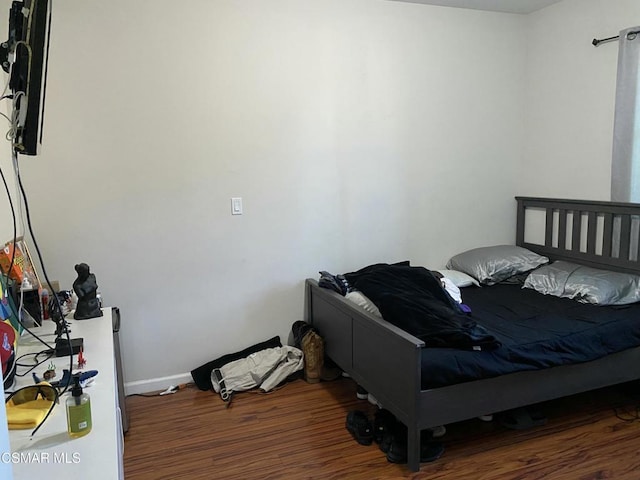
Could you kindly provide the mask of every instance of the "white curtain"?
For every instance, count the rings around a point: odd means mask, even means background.
[[[613,147],[611,200],[615,201],[640,203],[640,56],[640,26],[626,29],[620,32],[618,62],[615,116]]]

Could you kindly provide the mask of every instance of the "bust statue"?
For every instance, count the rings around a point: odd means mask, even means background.
[[[85,319],[103,316],[97,297],[97,284],[95,275],[91,273],[89,266],[85,263],[81,263],[74,266],[78,275],[77,279],[73,282],[73,289],[78,298],[77,306],[74,315],[74,319]]]

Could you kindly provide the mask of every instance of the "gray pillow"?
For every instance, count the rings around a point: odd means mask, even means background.
[[[588,267],[562,261],[558,261],[548,265],[544,266],[531,273],[525,281],[524,288],[531,288],[541,293],[566,298],[574,299],[583,303],[589,303],[599,305],[624,305],[640,301],[640,276]]]
[[[524,283],[523,287],[533,289],[543,294],[556,296],[560,297],[564,296],[565,290],[565,286],[570,275],[581,266],[567,262],[561,261],[557,261],[550,264],[543,266],[532,272],[528,275]]]
[[[515,275],[527,272],[549,262],[547,257],[541,256],[525,248],[513,245],[498,245],[500,246],[483,247],[470,250],[459,254],[451,258],[447,264],[447,268],[464,272],[478,280],[481,284],[492,285]]]

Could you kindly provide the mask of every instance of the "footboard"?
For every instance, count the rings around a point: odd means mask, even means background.
[[[314,326],[325,340],[325,353],[359,384],[373,395],[400,420],[408,425],[417,424],[419,420],[419,400],[421,380],[421,348],[425,345],[422,341],[387,322],[364,311],[333,291],[319,287],[314,279],[306,279],[305,303],[306,321]]]

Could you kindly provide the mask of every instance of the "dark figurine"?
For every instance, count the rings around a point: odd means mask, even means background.
[[[98,317],[103,315],[97,296],[97,284],[95,275],[90,272],[89,266],[85,263],[81,263],[74,266],[78,276],[73,285],[73,289],[78,298],[77,305],[74,315],[74,319],[85,319]]]

